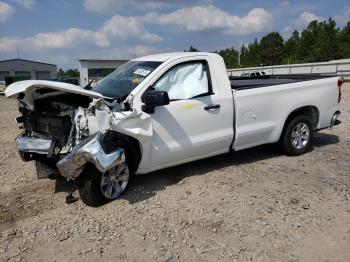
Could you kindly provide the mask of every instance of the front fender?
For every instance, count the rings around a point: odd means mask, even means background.
[[[103,173],[112,168],[116,166],[125,160],[125,156],[123,148],[118,148],[111,153],[106,154],[103,149],[100,142],[103,134],[99,133],[94,137],[85,139],[82,142],[75,146],[71,152],[57,163],[57,166],[62,176],[63,176],[69,179],[77,178],[81,173],[88,162],[93,163],[98,170]]]

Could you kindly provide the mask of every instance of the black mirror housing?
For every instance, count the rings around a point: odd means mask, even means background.
[[[142,95],[141,100],[145,105],[142,106],[142,110],[147,113],[151,114],[154,113],[154,108],[158,106],[167,105],[169,104],[169,97],[167,92],[165,91],[147,91]]]

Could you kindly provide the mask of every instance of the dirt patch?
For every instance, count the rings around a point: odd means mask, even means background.
[[[342,124],[330,130],[324,130],[316,134],[312,152],[299,157],[285,157],[275,145],[263,146],[231,154],[227,154],[134,178],[133,184],[121,199],[99,208],[88,208],[79,201],[69,205],[65,204],[66,192],[72,189],[64,180],[37,180],[33,163],[21,161],[15,149],[14,139],[20,131],[12,119],[18,115],[15,101],[0,96],[0,261],[26,261],[30,260],[47,261],[94,261],[98,260],[137,261],[327,261],[348,261],[350,256],[350,137],[350,85],[346,84],[342,106]]]
[[[64,199],[62,194],[56,194],[60,192],[68,192],[76,187],[69,184],[62,178],[58,178],[56,181],[41,180],[13,187],[10,191],[4,191],[0,192],[0,232],[15,224],[18,221],[30,217],[34,217],[40,214],[44,214],[49,211],[58,207],[60,202]]]
[[[42,212],[47,210],[50,205],[54,201],[47,201],[47,197],[52,194],[51,187],[47,188],[45,185],[35,184],[30,184],[26,185],[19,186],[10,191],[5,193],[3,192],[0,193],[0,225],[4,225],[8,228],[8,223],[13,223],[24,218],[37,215]]]

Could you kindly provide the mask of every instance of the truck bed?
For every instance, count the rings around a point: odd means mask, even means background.
[[[231,88],[238,91],[241,90],[264,87],[291,83],[298,82],[314,80],[332,77],[336,75],[331,75],[309,74],[297,74],[291,75],[287,75],[270,75],[251,77],[235,77],[233,76],[229,77],[231,85]]]

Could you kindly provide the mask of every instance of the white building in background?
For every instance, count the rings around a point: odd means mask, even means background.
[[[89,79],[90,79],[88,71],[90,69],[106,69],[104,68],[112,69],[116,69],[116,68],[129,61],[127,60],[112,60],[92,59],[81,59],[79,60],[80,68],[80,86],[84,87],[85,86],[89,83]]]

